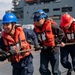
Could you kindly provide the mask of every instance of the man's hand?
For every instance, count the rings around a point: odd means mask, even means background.
[[[37,51],[41,50],[41,47],[39,45],[35,45],[34,47],[36,52]]]
[[[9,50],[8,53],[8,57],[13,56],[17,54],[16,50]]]
[[[43,50],[47,50],[48,47],[47,46],[43,46],[41,49],[43,52]]]
[[[61,42],[60,46],[63,47],[65,46],[65,43],[63,42]]]
[[[2,61],[6,60],[7,56],[7,52],[6,52],[2,50],[0,50],[0,61]]]
[[[0,61],[3,61],[12,56],[16,55],[18,53],[14,50],[10,50],[7,52],[6,52],[2,50],[0,50]]]
[[[0,57],[0,61],[2,61],[6,60],[7,56],[6,54],[2,54]]]

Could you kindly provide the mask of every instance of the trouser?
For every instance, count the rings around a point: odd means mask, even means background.
[[[51,75],[51,73],[49,69],[48,68],[48,63],[50,62],[52,69],[52,71],[53,75],[61,75],[61,72],[59,70],[59,49],[61,48],[57,47],[56,46],[56,51],[52,51],[52,50],[53,49],[49,48],[46,50],[41,52],[40,55],[40,67],[39,72],[40,70],[41,75]]]
[[[13,74],[14,75],[33,75],[34,68],[33,67],[33,57],[34,56],[30,55],[24,58],[19,62],[17,63],[18,62],[14,62],[11,64],[13,67],[13,72],[12,70]]]
[[[73,65],[73,68],[75,72],[75,45],[68,45],[69,46],[61,47],[60,53],[61,52],[61,63],[63,67],[67,69],[71,69]],[[72,61],[72,63],[71,63],[71,61],[69,61],[69,54],[70,54]],[[71,65],[72,64],[72,65]]]

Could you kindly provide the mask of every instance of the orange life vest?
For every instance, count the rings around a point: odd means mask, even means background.
[[[9,61],[14,62],[19,62],[20,60],[20,59],[24,58],[24,57],[29,55],[30,53],[30,49],[31,47],[30,46],[26,41],[25,35],[23,31],[22,27],[16,27],[15,30],[14,39],[8,34],[6,34],[3,30],[2,34],[3,40],[6,47],[6,51],[14,49],[15,50],[18,52],[20,50],[27,50],[25,49],[29,50],[29,51],[22,53],[16,55],[11,57],[10,59],[12,59]]]
[[[64,38],[65,42],[69,41],[70,42],[75,42],[75,23],[74,21],[71,25],[70,29],[66,29],[63,27],[61,27],[63,30],[65,34]]]
[[[38,38],[41,42],[43,45],[48,46],[55,46],[54,33],[53,35],[52,28],[52,23],[54,23],[49,20],[46,20],[43,26],[43,27],[40,28],[39,26],[38,28],[34,22],[35,31],[37,34]]]

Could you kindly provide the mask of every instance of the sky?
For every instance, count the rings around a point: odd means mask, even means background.
[[[13,7],[12,4],[12,0],[0,0],[0,19],[2,19],[3,15],[4,17],[5,11],[9,10]]]

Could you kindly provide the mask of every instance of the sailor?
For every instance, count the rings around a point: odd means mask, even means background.
[[[56,25],[56,23],[48,19],[47,18],[47,14],[42,10],[37,10],[33,13],[34,27],[36,29],[34,29],[37,35],[37,37],[41,46],[43,47],[40,54],[40,67],[39,72],[40,70],[41,75],[51,75],[51,73],[49,69],[48,68],[48,63],[50,62],[52,69],[52,71],[53,75],[61,75],[61,72],[59,70],[59,53],[60,47],[59,46],[55,46],[60,43],[61,43],[61,41],[64,35],[63,31],[62,31],[58,25]]]
[[[23,28],[24,30],[24,34],[25,32],[27,42],[31,44],[32,45],[34,45],[35,51],[37,51],[41,49],[38,41],[36,33],[35,34],[34,30],[25,28]]]
[[[3,62],[8,56],[8,53],[12,54],[10,55],[12,56],[8,58],[8,61],[12,63],[11,64],[13,68],[12,72],[13,74],[14,75],[33,75],[34,68],[33,67],[33,57],[31,53],[31,48],[30,44],[26,41],[26,37],[24,31],[22,27],[16,25],[17,21],[17,17],[12,13],[11,12],[7,12],[3,17],[2,21],[3,25],[2,38],[1,37],[2,40],[0,40],[1,44],[0,42],[0,48],[3,48],[0,50],[0,54],[3,54],[2,58],[0,55],[0,61],[2,59]],[[28,50],[26,51],[21,53],[20,51],[25,51],[23,50]],[[3,40],[3,42],[1,41]]]
[[[61,17],[60,26],[63,30],[65,34],[65,35],[62,41],[61,46],[62,46],[61,49],[61,64],[62,64],[64,68],[68,69],[67,75],[71,75],[72,70],[72,66],[73,66],[73,69],[75,72],[75,20],[70,14],[66,13],[67,14],[63,14]],[[69,58],[69,54],[70,54],[72,61],[70,64]],[[66,43],[69,43],[67,46]],[[72,44],[70,44],[71,42]],[[71,65],[71,64],[72,64],[73,65]],[[73,43],[74,43],[74,44],[73,44]]]

